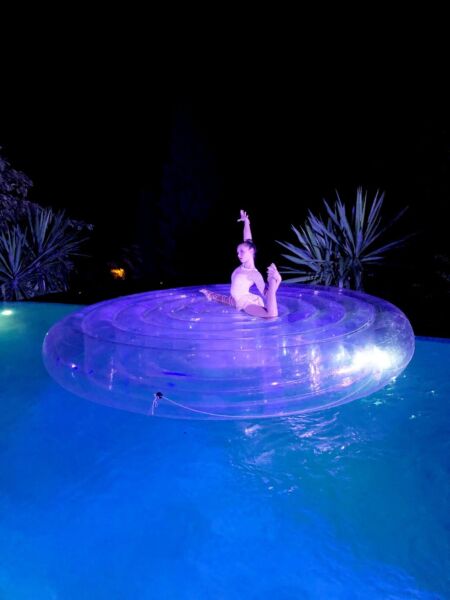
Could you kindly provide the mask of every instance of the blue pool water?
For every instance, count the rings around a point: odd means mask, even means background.
[[[182,421],[151,418],[92,403],[64,391],[46,374],[41,357],[42,340],[49,327],[77,306],[25,303],[0,306],[0,598],[16,600],[66,599],[265,599],[437,599],[450,597],[450,343],[418,338],[414,357],[405,372],[394,382],[370,397],[310,415],[257,421]]]

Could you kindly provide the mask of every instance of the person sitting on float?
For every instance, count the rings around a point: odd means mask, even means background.
[[[231,277],[230,297],[205,289],[200,290],[210,302],[214,300],[237,308],[252,316],[264,318],[278,317],[277,291],[282,279],[274,263],[267,268],[267,284],[265,284],[263,277],[255,266],[255,259],[256,247],[252,239],[249,217],[245,210],[241,210],[238,222],[244,222],[243,237],[244,241],[237,246],[237,255],[241,265],[234,270]],[[256,286],[261,296],[250,292],[252,285]]]

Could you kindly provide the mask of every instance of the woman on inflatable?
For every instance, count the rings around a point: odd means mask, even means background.
[[[264,282],[262,275],[256,268],[254,262],[256,248],[252,240],[249,217],[245,211],[241,209],[239,222],[244,222],[243,237],[243,242],[237,246],[237,255],[241,265],[234,270],[231,277],[231,285],[230,296],[225,296],[206,289],[200,290],[209,301],[214,300],[235,307],[239,310],[243,310],[250,315],[265,318],[278,317],[278,310],[276,294],[282,278],[273,262],[267,269],[267,286]],[[255,285],[262,296],[250,292],[250,288]]]

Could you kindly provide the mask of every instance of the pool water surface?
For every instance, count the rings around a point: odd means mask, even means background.
[[[43,337],[52,324],[79,307],[59,304],[20,303],[0,305],[0,532],[0,599],[182,599],[323,599],[450,598],[450,344],[443,340],[417,338],[414,358],[402,374],[377,393],[345,405],[304,416],[242,421],[183,421],[154,418],[102,406],[70,394],[53,381],[44,368],[41,355]]]

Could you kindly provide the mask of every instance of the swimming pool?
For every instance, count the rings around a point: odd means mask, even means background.
[[[0,306],[1,488],[0,597],[9,599],[152,598],[208,599],[263,598],[291,599],[450,598],[450,379],[450,344],[440,340],[417,339],[415,355],[405,372],[394,382],[370,397],[310,415],[258,421],[208,422],[155,419],[91,403],[62,390],[47,374],[41,360],[42,339],[49,326],[78,307],[56,304],[20,303]]]

